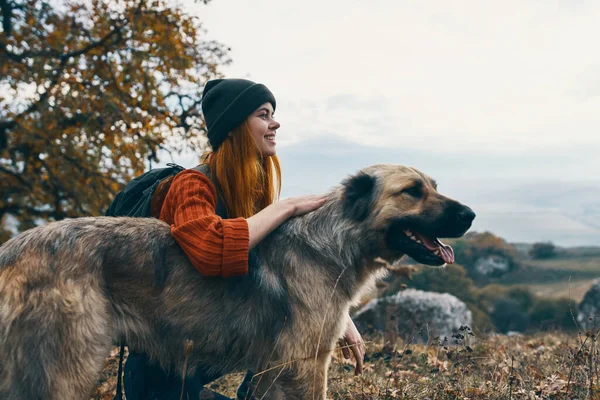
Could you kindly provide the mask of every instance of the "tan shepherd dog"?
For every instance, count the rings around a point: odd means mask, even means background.
[[[332,190],[325,205],[312,213],[287,221],[251,251],[253,262],[247,277],[218,279],[200,276],[173,239],[168,225],[155,219],[97,217],[66,220],[30,229],[0,246],[0,399],[9,400],[56,399],[88,399],[112,345],[121,338],[135,351],[146,352],[166,368],[192,375],[198,363],[211,366],[211,372],[226,373],[244,370],[263,371],[254,394],[259,399],[325,399],[327,388],[327,368],[337,339],[342,336],[349,308],[385,268],[375,260],[378,256],[391,263],[405,254],[424,264],[435,265],[453,262],[453,251],[436,237],[459,237],[467,231],[476,215],[470,208],[437,193],[435,181],[415,169],[391,165],[376,165],[363,170]]]

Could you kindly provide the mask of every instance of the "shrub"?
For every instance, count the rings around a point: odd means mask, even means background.
[[[576,328],[570,311],[576,309],[575,303],[566,299],[552,299],[540,298],[525,287],[505,287],[498,285],[489,285],[479,291],[478,296],[478,303],[480,308],[490,311],[491,318],[499,331],[504,332],[508,330],[531,331],[541,331],[553,329],[571,330]]]
[[[472,232],[467,234],[462,238],[449,241],[454,250],[457,262],[465,266],[468,275],[481,285],[489,282],[489,278],[476,270],[476,265],[478,260],[495,256],[504,259],[508,262],[508,270],[512,271],[520,267],[518,259],[518,253],[514,246],[510,245],[503,239],[488,232],[480,233]]]
[[[529,289],[522,287],[511,287],[506,290],[506,296],[511,299],[517,302],[520,306],[521,310],[526,311],[530,310],[532,306],[536,301],[536,297],[534,293],[532,293]]]
[[[505,333],[509,331],[514,331],[523,332],[527,329],[529,321],[527,315],[523,312],[519,303],[513,299],[507,298],[501,298],[494,302],[493,309],[490,316],[496,327],[500,332]]]
[[[551,242],[539,242],[533,244],[532,248],[530,249],[529,254],[532,258],[537,259],[546,259],[555,257],[557,252],[555,245]]]
[[[409,286],[421,290],[442,293],[448,293],[453,295],[465,302],[475,302],[475,297],[473,281],[467,276],[467,272],[463,266],[456,264],[452,264],[442,269],[436,268],[424,267],[422,271],[414,276]]]
[[[577,307],[574,301],[564,298],[558,299],[538,299],[533,305],[530,311],[530,322],[533,329],[545,331],[546,330],[560,329],[565,330],[573,330],[577,329],[571,314],[571,310],[575,311]]]

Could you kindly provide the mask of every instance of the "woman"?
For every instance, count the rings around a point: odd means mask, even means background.
[[[172,234],[191,262],[204,275],[225,278],[246,275],[252,262],[249,258],[249,251],[267,235],[287,219],[310,212],[324,204],[325,196],[302,196],[275,202],[280,192],[280,168],[276,153],[276,133],[280,125],[274,118],[276,103],[274,96],[266,86],[242,79],[216,79],[208,82],[204,88],[202,109],[208,130],[208,137],[212,150],[202,158],[209,170],[189,169],[181,172],[169,181],[163,181],[156,191],[152,201],[153,215],[170,224]],[[150,364],[145,356],[134,354],[128,361],[125,371],[125,390],[128,399],[161,399],[180,398],[181,379],[167,375],[157,366]],[[351,348],[357,361],[356,373],[361,373],[364,350],[361,337],[349,317],[348,326],[342,344]],[[186,380],[185,386],[192,398],[196,398],[201,387],[217,378],[199,369],[195,376]],[[246,392],[252,375],[248,373],[238,393]],[[351,357],[348,347],[343,347],[345,358]]]

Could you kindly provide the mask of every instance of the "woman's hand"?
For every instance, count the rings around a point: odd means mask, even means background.
[[[365,353],[365,346],[361,336],[351,318],[348,315],[346,330],[343,338],[339,339],[339,344],[342,348],[342,351],[346,359],[350,359],[350,350],[356,360],[355,375],[360,375],[363,371],[363,365]]]
[[[270,205],[253,216],[246,219],[249,230],[249,248],[251,249],[263,239],[267,235],[289,218],[305,214],[318,208],[326,202],[328,196],[322,195],[309,195],[290,198],[274,203]]]
[[[279,202],[279,204],[290,208],[290,213],[289,217],[293,217],[302,215],[312,211],[320,207],[325,203],[327,199],[327,195],[305,195],[286,199]]]

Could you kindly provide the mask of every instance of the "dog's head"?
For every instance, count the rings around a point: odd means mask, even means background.
[[[437,192],[436,182],[425,174],[413,168],[396,165],[377,165],[367,168],[343,182],[343,196],[344,212],[347,217],[365,224],[380,235],[380,245],[386,259],[393,260],[405,254],[421,263],[429,265],[440,265],[454,262],[454,254],[451,247],[441,242],[438,238],[456,238],[466,233],[475,217],[475,213],[468,207]]]

